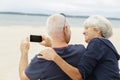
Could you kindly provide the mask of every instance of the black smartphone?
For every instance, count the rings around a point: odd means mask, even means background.
[[[42,36],[34,35],[30,35],[30,42],[42,42]]]

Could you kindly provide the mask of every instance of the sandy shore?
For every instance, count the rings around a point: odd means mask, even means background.
[[[25,37],[25,36],[29,36],[31,34],[41,34],[46,33],[45,28],[43,27],[26,27],[20,26],[18,27],[0,27],[0,55],[1,55],[0,58],[0,72],[1,70],[0,75],[0,80],[19,80],[18,69],[19,62],[20,56],[19,46],[20,44],[21,39]],[[85,45],[87,44],[84,41],[84,36],[82,35],[83,29],[84,28],[74,27],[73,27],[71,28],[72,32],[72,38],[70,43],[72,44],[76,44],[81,43]],[[114,28],[114,33],[113,37],[110,38],[110,39],[113,43],[117,49],[120,54],[120,36],[119,38],[120,32],[120,28]],[[29,56],[29,60],[37,53],[39,52],[40,48],[42,49],[40,45],[38,44],[31,43],[30,51]]]

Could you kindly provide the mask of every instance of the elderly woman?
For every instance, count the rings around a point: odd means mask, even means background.
[[[119,58],[120,58],[115,48],[112,43],[107,39],[112,36],[112,32],[111,23],[105,18],[101,16],[95,15],[96,16],[91,16],[87,19],[85,20],[84,25],[85,29],[83,33],[85,37],[85,40],[88,44],[87,48],[84,54],[80,60],[80,61],[77,68],[76,68],[73,66],[72,66],[66,62],[57,54],[56,54],[54,50],[50,48],[47,49],[42,51],[42,56],[39,56],[39,58],[41,58],[54,61],[71,79],[76,80],[120,80],[120,76],[119,72],[118,63]]]

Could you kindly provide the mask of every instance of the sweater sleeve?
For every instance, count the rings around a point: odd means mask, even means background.
[[[91,74],[92,76],[92,73],[97,64],[101,61],[104,55],[104,51],[102,50],[104,50],[104,46],[99,39],[94,39],[92,40],[91,40],[87,47],[86,51],[85,52],[80,60],[79,65],[78,63],[78,68],[83,78],[84,79],[88,78]]]

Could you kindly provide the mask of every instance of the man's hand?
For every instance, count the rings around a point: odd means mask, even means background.
[[[42,42],[40,44],[46,47],[51,47],[52,46],[51,42],[51,39],[50,38],[45,36],[46,35],[42,35]]]
[[[22,54],[27,54],[30,46],[29,39],[27,38],[21,41],[20,50]]]
[[[38,56],[38,58],[47,59],[45,60],[50,60],[54,61],[55,57],[59,55],[52,49],[53,48],[47,47],[39,53],[42,55]]]

